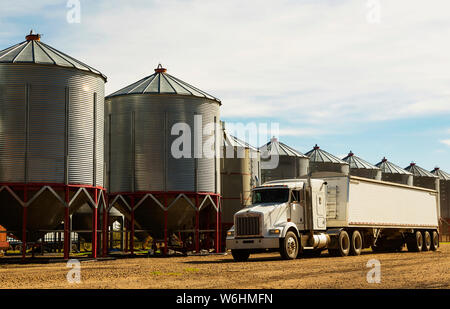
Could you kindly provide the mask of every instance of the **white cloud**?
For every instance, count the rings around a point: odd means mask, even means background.
[[[381,22],[377,24],[366,23],[367,8],[365,0],[333,1],[281,1],[269,0],[239,1],[235,0],[187,1],[168,0],[162,1],[135,0],[126,2],[104,0],[94,2],[82,1],[82,24],[67,26],[63,10],[49,17],[62,21],[61,28],[45,36],[45,40],[55,42],[54,46],[99,69],[109,77],[106,89],[108,94],[152,73],[159,61],[168,68],[168,72],[220,98],[223,103],[221,113],[224,117],[241,118],[274,117],[287,122],[329,126],[352,122],[379,121],[450,113],[449,70],[450,43],[448,39],[450,2],[443,0],[437,0],[431,4],[418,0],[381,1]],[[57,1],[48,0],[42,5],[33,4],[37,14],[48,12],[47,6],[54,6]],[[21,0],[8,8],[7,14],[20,14]]]
[[[447,140],[442,140],[440,141],[441,143],[446,145],[449,146],[450,146],[450,139],[445,139]]]

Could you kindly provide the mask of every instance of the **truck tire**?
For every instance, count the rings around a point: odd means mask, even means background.
[[[361,235],[359,231],[355,230],[352,234],[350,248],[350,255],[356,256],[360,255],[362,250],[363,244],[363,240]]]
[[[347,232],[343,230],[340,233],[337,240],[338,244],[338,248],[336,249],[328,249],[330,257],[331,256],[348,256],[349,254],[351,245],[350,244],[351,242],[349,236]]]
[[[250,255],[249,251],[245,250],[231,250],[231,251],[234,261],[239,262],[243,262],[247,261]]]
[[[431,237],[429,232],[428,231],[424,231],[422,237],[423,235],[423,245],[422,250],[425,251],[430,251],[431,247]]]
[[[295,233],[291,231],[288,231],[285,237],[281,242],[280,247],[280,254],[283,259],[287,260],[296,259],[298,254],[299,248],[298,238],[297,237]]]
[[[436,231],[432,231],[431,236],[431,249],[432,251],[436,251],[438,249],[439,245],[439,236],[437,232]]]
[[[408,237],[407,241],[407,245],[408,251],[413,252],[418,252],[422,251],[423,243],[423,237],[421,232],[420,231],[416,231],[416,232]]]

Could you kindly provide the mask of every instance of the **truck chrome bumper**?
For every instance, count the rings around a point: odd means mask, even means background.
[[[229,249],[270,249],[279,248],[279,237],[266,237],[264,238],[252,238],[248,239],[232,238],[226,238],[226,248]]]

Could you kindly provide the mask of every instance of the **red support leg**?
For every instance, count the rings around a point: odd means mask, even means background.
[[[217,254],[220,250],[220,212],[219,203],[219,199],[218,195],[214,198],[216,205],[217,209],[216,216],[216,237],[215,246],[216,252]]]
[[[168,220],[167,201],[167,196],[168,195],[164,194],[164,209],[165,207],[164,214],[164,255],[167,256],[168,250]]]
[[[22,259],[25,259],[26,255],[27,241],[26,232],[27,234],[27,207],[23,207],[22,235]],[[27,203],[28,197],[27,187],[25,185],[24,190],[24,202]]]
[[[94,198],[95,206],[93,209],[93,215],[92,234],[92,258],[97,258],[97,237],[98,217],[98,210],[97,193],[97,189],[95,189],[95,194]]]
[[[124,221],[124,225],[125,239],[125,247],[124,249],[127,254],[128,251],[128,244],[129,246],[128,239],[128,221],[125,217]]]
[[[107,205],[103,205],[103,221],[102,240],[103,240],[102,245],[102,256],[105,257],[106,257],[107,253],[107,249],[108,241],[107,236],[108,218],[108,214]]]
[[[64,259],[67,260],[69,259],[70,243],[70,223],[69,202],[69,191],[68,187],[66,187],[65,192],[65,204],[66,202],[65,209],[64,230]]]
[[[131,198],[131,229],[130,244],[130,248],[132,256],[134,253],[134,245],[135,227],[134,209],[135,203],[135,199],[133,195]]]
[[[195,232],[195,251],[198,252],[199,252],[200,244],[199,223],[199,210],[200,212],[199,205],[199,197],[197,193],[195,197],[196,213]]]

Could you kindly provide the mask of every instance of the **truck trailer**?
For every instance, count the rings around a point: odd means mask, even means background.
[[[252,253],[278,251],[283,259],[294,259],[303,255],[320,255],[326,248],[331,256],[359,255],[364,248],[371,248],[376,252],[400,252],[406,244],[408,251],[422,251],[437,250],[439,246],[438,224],[439,220],[439,193],[434,190],[353,176],[332,176],[318,178],[307,177],[297,179],[270,181],[252,189],[252,204],[234,214],[234,226],[227,232],[226,245],[230,250],[235,261],[246,261]]]

